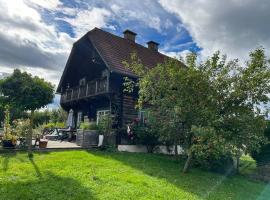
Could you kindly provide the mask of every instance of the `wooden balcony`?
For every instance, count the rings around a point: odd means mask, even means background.
[[[89,82],[85,85],[83,86],[79,86],[67,89],[66,92],[61,95],[61,103],[64,103],[81,99],[97,95],[107,93],[108,91],[108,83],[107,78],[102,78],[104,79],[97,79]]]

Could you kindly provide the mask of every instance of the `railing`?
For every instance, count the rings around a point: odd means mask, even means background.
[[[99,79],[92,81],[88,82],[87,84],[83,86],[79,86],[72,88],[67,89],[66,92],[61,95],[61,102],[63,103],[71,101],[76,100],[83,98],[92,96],[108,92],[108,87],[107,78],[102,78],[104,79]]]

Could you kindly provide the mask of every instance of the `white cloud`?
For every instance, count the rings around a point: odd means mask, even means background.
[[[39,7],[50,10],[55,10],[60,6],[63,4],[58,0],[26,0],[26,3],[29,3],[29,5],[39,6]]]
[[[169,52],[164,51],[162,51],[160,52],[170,57],[178,59],[180,58],[184,58],[190,53],[192,52],[188,50],[184,50],[182,51],[177,52],[173,51],[167,51]]]
[[[38,5],[51,9],[57,8],[58,4],[49,4],[54,1],[48,1],[47,4],[42,4],[42,1],[32,1],[31,7],[29,5],[29,1],[17,0],[9,0],[11,1],[0,0],[0,68],[0,72],[12,71],[15,68],[20,68],[37,75],[43,75],[43,78],[50,79],[50,73],[59,75],[59,72],[62,71],[72,44],[74,40],[67,34],[62,32],[58,32],[54,26],[44,23],[40,14],[33,6],[35,6],[34,2],[38,2]],[[54,84],[57,81],[53,80]]]
[[[77,12],[74,18],[67,18],[61,19],[71,24],[72,26],[75,31],[77,39],[87,32],[95,27],[100,27],[98,28],[106,27],[110,27],[106,22],[109,16],[110,18],[111,14],[109,10],[102,8],[95,8],[95,7],[89,10],[77,10]]]
[[[262,45],[267,49],[270,49],[270,28],[269,24],[270,14],[270,0],[262,0],[258,1],[248,0],[237,1],[233,0],[223,1],[209,0],[207,1],[191,0],[186,1],[182,0],[159,0],[160,3],[166,10],[179,16],[179,17],[192,36],[197,45],[203,48],[202,54],[208,55],[217,50],[220,50],[225,53],[231,58],[235,58],[246,59],[248,55],[249,51]]]

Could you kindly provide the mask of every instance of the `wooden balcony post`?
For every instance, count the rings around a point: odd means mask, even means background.
[[[110,91],[109,90],[109,85],[110,73],[108,73],[108,75],[106,79],[106,92]]]
[[[98,81],[96,79],[96,84],[95,93],[99,92],[98,91]]]
[[[86,85],[86,96],[88,96],[88,82]]]
[[[71,89],[71,101],[73,98],[73,89]]]

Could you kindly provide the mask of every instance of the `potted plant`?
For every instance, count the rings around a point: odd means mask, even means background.
[[[80,128],[81,129],[77,130],[77,134],[76,141],[77,145],[84,147],[88,147],[95,146],[98,144],[98,128],[95,121],[85,121],[80,124]]]
[[[12,132],[12,130],[10,124],[10,114],[7,106],[5,112],[4,129],[4,133],[2,142],[3,148],[15,148],[17,140],[17,138]]]

